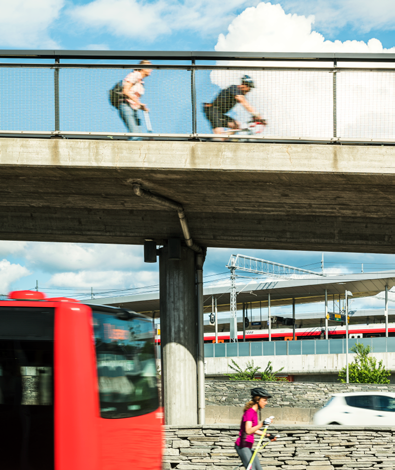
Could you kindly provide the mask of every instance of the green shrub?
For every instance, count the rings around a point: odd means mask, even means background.
[[[234,373],[224,374],[229,377],[231,381],[255,381],[259,380],[268,382],[282,381],[286,381],[286,378],[277,378],[276,375],[284,369],[282,367],[279,371],[274,371],[270,361],[263,372],[262,371],[260,379],[256,377],[257,373],[262,368],[258,366],[255,367],[253,361],[247,363],[247,367],[243,370],[232,358],[231,362],[233,363],[228,366],[234,371]]]
[[[250,381],[259,380],[254,377],[260,368],[261,367],[254,367],[254,361],[247,362],[247,366],[244,371],[232,358],[231,362],[233,363],[228,366],[234,371],[234,373],[224,374],[227,376],[233,381]]]
[[[284,377],[280,378],[276,377],[277,374],[281,372],[284,368],[283,367],[277,371],[273,371],[273,367],[271,361],[269,361],[268,364],[265,369],[261,374],[261,379],[262,381],[271,382],[282,381],[286,381],[288,380]]]
[[[365,346],[359,342],[350,350],[357,354],[353,362],[349,364],[349,383],[359,383],[382,384],[389,384],[390,382],[389,378],[391,374],[391,371],[385,369],[382,359],[378,364],[376,358],[372,357],[369,357],[370,350],[370,346]],[[342,383],[346,383],[346,366],[339,373],[339,379]]]

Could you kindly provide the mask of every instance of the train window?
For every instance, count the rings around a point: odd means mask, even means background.
[[[111,419],[124,418],[142,415],[155,411],[159,406],[156,367],[154,347],[154,334],[151,321],[137,316],[129,320],[122,320],[103,312],[93,312],[98,375],[101,417]]]
[[[0,427],[0,444],[2,464],[2,468],[9,469],[17,468],[33,470],[54,470],[54,456],[53,441],[54,437],[53,382],[53,363],[54,309],[40,308],[1,307],[0,312],[0,421],[8,425]]]

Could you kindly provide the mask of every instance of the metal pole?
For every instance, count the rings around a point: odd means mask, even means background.
[[[328,340],[328,304],[328,300],[327,289],[325,289],[325,339]]]
[[[296,338],[295,332],[296,333],[295,316],[295,298],[293,298],[292,303],[293,319],[293,338],[294,342]]]
[[[243,325],[243,342],[245,342],[246,331],[245,328],[245,323],[246,315],[247,305],[243,303],[243,319],[242,317]]]
[[[271,301],[270,294],[268,294],[268,327],[269,341],[271,341]]]
[[[333,137],[337,138],[337,76],[337,72],[338,71],[334,70],[333,75]],[[337,62],[335,59],[334,63],[334,67],[337,67]]]
[[[388,285],[386,285],[385,288],[385,336],[388,337]]]
[[[192,116],[192,133],[195,135],[197,132],[197,123],[196,102],[196,92],[195,71],[195,59],[192,59],[191,80],[191,94]]]
[[[54,107],[55,117],[54,115],[55,121],[55,131],[60,131],[60,115],[59,94],[59,68],[55,66],[54,69]],[[55,64],[59,64],[60,63],[60,59],[56,58],[55,60]]]
[[[36,280],[36,290],[38,293],[38,280]]]
[[[197,282],[197,297],[198,319],[198,366],[197,370],[198,392],[198,424],[205,425],[205,386],[204,363],[204,314],[203,291],[203,266],[204,260],[203,255],[198,254],[196,266],[197,272],[196,276]]]
[[[348,304],[347,289],[345,292],[345,304],[346,324],[346,383],[349,383],[349,372],[348,353],[349,346],[348,343],[349,336],[348,329]]]
[[[236,281],[236,275],[235,273],[236,267],[231,267],[231,281],[230,304],[230,342],[237,342],[238,338],[237,337],[237,304]]]
[[[216,297],[214,301],[215,315],[215,342],[217,345],[218,341],[218,318],[217,303],[217,299]]]

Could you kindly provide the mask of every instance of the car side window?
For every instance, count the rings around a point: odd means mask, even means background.
[[[346,402],[348,406],[367,409],[374,409],[373,402],[373,396],[369,395],[363,395],[357,396],[359,395],[355,396],[351,396],[345,397]]]
[[[395,412],[395,398],[386,396],[375,396],[375,409],[380,411],[391,412]]]

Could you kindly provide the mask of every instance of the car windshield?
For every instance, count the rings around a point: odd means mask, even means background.
[[[323,407],[325,407],[329,405],[334,399],[336,397],[332,396],[324,405]]]

